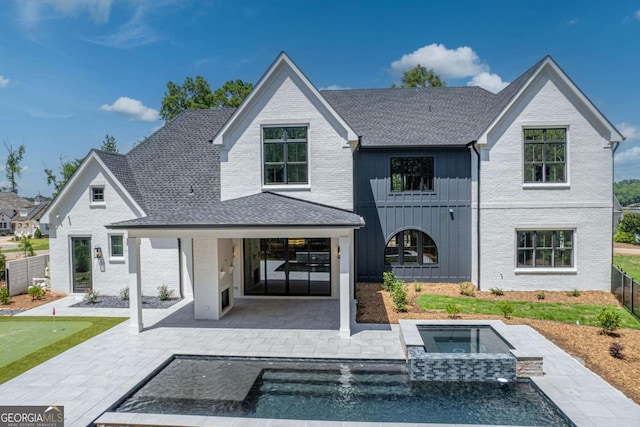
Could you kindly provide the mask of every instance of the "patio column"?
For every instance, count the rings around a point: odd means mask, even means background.
[[[130,318],[130,323],[129,330],[131,334],[137,334],[141,332],[143,327],[141,292],[141,280],[140,257],[140,238],[127,238],[128,258],[129,288]]]
[[[350,296],[350,274],[350,265],[351,241],[350,237],[339,237],[339,246],[340,284],[339,296],[340,302],[340,328],[339,333],[341,337],[350,337],[350,321],[351,317],[350,310],[351,303]]]
[[[180,255],[181,271],[182,275],[180,279],[184,297],[193,297],[194,292],[193,290],[194,286],[193,279],[193,238],[180,238]]]

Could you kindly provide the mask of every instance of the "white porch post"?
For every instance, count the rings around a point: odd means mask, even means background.
[[[137,334],[141,332],[143,327],[141,292],[141,279],[140,256],[140,238],[127,238],[128,258],[129,286],[130,318],[130,323],[129,330],[131,334]]]
[[[182,277],[180,278],[184,297],[193,297],[194,292],[193,271],[193,238],[180,238],[180,246],[181,250],[180,257],[180,261],[182,268]]]
[[[351,282],[350,278],[351,274],[350,269],[351,264],[350,260],[351,246],[351,241],[350,237],[339,237],[339,246],[340,282],[340,289],[339,293],[340,299],[340,327],[339,334],[343,337],[350,337],[350,322],[351,316],[350,309],[351,303],[350,292]]]

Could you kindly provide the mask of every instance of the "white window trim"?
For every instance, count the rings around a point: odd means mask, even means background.
[[[561,274],[569,275],[578,273],[578,259],[577,255],[578,241],[578,237],[577,228],[575,224],[569,226],[565,225],[551,226],[540,226],[530,225],[519,227],[515,227],[513,231],[514,241],[514,273],[517,275],[546,275]],[[573,235],[572,248],[572,252],[573,266],[569,267],[517,267],[518,259],[518,242],[517,235],[519,231],[551,231],[563,230],[572,231]]]
[[[109,261],[113,263],[124,263],[126,259],[125,249],[126,247],[126,239],[123,233],[109,233],[108,236],[108,245],[109,257]],[[113,236],[118,236],[122,237],[123,253],[122,255],[115,255],[117,256],[112,255],[112,240],[111,240]]]
[[[565,123],[560,123],[546,122],[542,123],[532,122],[528,122],[522,125],[521,132],[521,154],[520,163],[521,183],[523,189],[570,189],[571,185],[570,176],[570,142],[571,138],[570,125]],[[545,129],[549,128],[566,128],[565,157],[565,174],[566,182],[556,183],[543,182],[539,183],[525,182],[524,177],[524,159],[525,153],[524,130],[527,129]]]
[[[90,207],[99,207],[101,208],[106,206],[106,192],[105,185],[103,184],[92,184],[89,188]],[[103,190],[103,200],[101,201],[94,201],[94,189],[97,189],[100,188]]]
[[[261,185],[261,191],[275,191],[279,192],[288,191],[311,191],[311,185],[312,181],[311,172],[311,168],[312,162],[311,157],[311,127],[310,120],[297,121],[265,121],[261,122],[259,130],[260,134],[260,155],[261,175],[260,179]],[[275,184],[271,185],[265,184],[264,171],[265,166],[264,157],[264,141],[263,137],[264,133],[264,128],[277,127],[300,127],[304,125],[307,129],[307,164],[308,182],[305,184]]]

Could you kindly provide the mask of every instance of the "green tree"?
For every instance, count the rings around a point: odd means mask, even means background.
[[[614,193],[622,206],[626,206],[637,203],[640,203],[640,179],[630,179],[628,180],[624,180],[614,183]]]
[[[5,169],[6,176],[11,186],[11,191],[18,193],[17,192],[17,178],[21,177],[22,170],[22,166],[19,164],[22,162],[25,151],[24,145],[20,145],[17,149],[14,149],[12,145],[8,145],[5,143],[5,147],[8,153]]]
[[[439,75],[435,73],[433,69],[427,69],[424,65],[419,64],[404,72],[399,86],[403,88],[408,87],[420,87],[424,88],[429,87],[446,87],[446,83],[441,79]],[[390,87],[394,88],[397,87],[395,83]]]
[[[197,109],[220,108],[230,107],[234,108],[238,106],[253,88],[253,84],[244,82],[242,80],[228,81],[221,87],[214,92],[207,81],[202,76],[198,76],[194,79],[188,76],[182,85],[177,85],[170,80],[167,84],[167,92],[165,92],[160,111],[161,117],[165,120],[170,120],[182,112],[189,109]]]
[[[25,258],[27,257],[34,256],[35,252],[32,244],[28,237],[25,235],[26,236],[22,236],[18,244],[18,248],[20,252],[23,252]]]
[[[54,191],[52,195],[54,197],[60,192],[73,175],[84,159],[77,159],[70,161],[64,161],[62,154],[60,157],[59,178],[52,169],[45,169],[44,171],[47,177],[47,185],[54,185]]]
[[[119,151],[116,141],[114,137],[108,134],[107,133],[101,145],[100,149],[104,151],[114,153],[118,153]]]

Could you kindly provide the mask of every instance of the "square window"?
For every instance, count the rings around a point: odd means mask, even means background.
[[[91,202],[94,203],[104,203],[105,199],[104,194],[104,187],[91,187]]]
[[[124,257],[124,248],[123,235],[110,235],[110,257]]]
[[[417,157],[415,158],[391,158],[391,191],[396,192],[402,192],[417,191],[422,192],[433,191],[434,187],[434,157]]]

